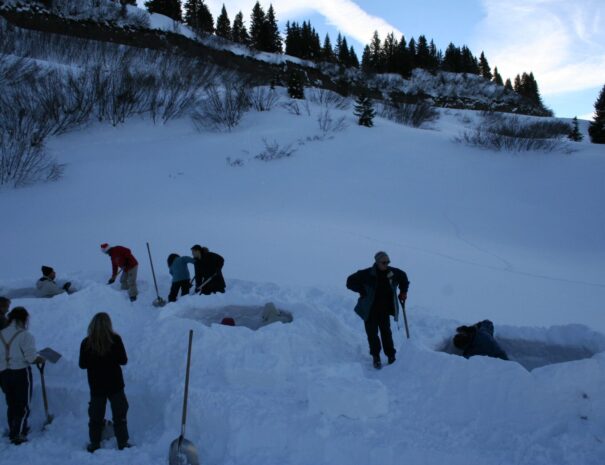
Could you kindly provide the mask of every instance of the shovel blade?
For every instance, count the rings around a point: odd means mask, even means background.
[[[155,299],[152,304],[155,307],[162,307],[166,305],[166,302],[162,297]]]
[[[177,438],[171,443],[169,451],[169,465],[200,465],[197,450],[192,442],[184,438]]]

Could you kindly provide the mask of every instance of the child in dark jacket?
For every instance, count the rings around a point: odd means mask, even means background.
[[[107,313],[102,312],[96,314],[91,321],[88,328],[88,336],[81,342],[79,364],[80,368],[87,370],[88,381],[90,389],[89,418],[89,433],[90,443],[86,448],[91,453],[100,448],[100,443],[105,422],[104,418],[107,399],[111,406],[115,434],[120,450],[130,447],[127,425],[127,419],[128,403],[124,391],[125,386],[121,366],[127,364],[127,356],[121,337],[113,331],[111,320]]]

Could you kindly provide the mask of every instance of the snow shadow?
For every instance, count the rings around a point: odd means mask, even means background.
[[[235,326],[243,326],[255,330],[273,323],[290,323],[294,320],[291,312],[278,308],[272,303],[268,303],[263,306],[246,306],[232,305],[213,308],[193,309],[189,309],[180,314],[181,317],[187,318],[199,321],[208,326],[215,324],[220,324],[226,319],[232,319]]]
[[[496,339],[501,347],[508,355],[510,360],[517,362],[529,371],[544,366],[578,360],[588,359],[594,356],[597,352],[593,351],[582,345],[573,346],[530,340],[498,337]],[[447,339],[436,349],[439,351],[462,356],[462,352],[454,346],[451,340]]]

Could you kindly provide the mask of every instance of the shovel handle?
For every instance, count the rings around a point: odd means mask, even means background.
[[[45,384],[44,372],[44,368],[45,364],[43,363],[38,363],[36,365],[40,372],[41,380],[42,393],[44,406],[47,419],[51,417],[50,416],[48,408],[48,403]]]
[[[193,330],[189,330],[189,338],[187,359],[186,372],[185,385],[183,406],[182,417],[182,421],[181,438],[183,438],[185,433],[186,418],[188,397],[188,391],[190,371],[190,367],[192,344]]]

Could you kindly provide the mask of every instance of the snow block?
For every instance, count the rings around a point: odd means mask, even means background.
[[[309,386],[307,395],[310,414],[320,413],[332,417],[343,416],[354,419],[375,418],[387,414],[389,401],[387,389],[381,381],[365,378],[360,365],[356,364],[350,364],[333,369],[329,369]]]

